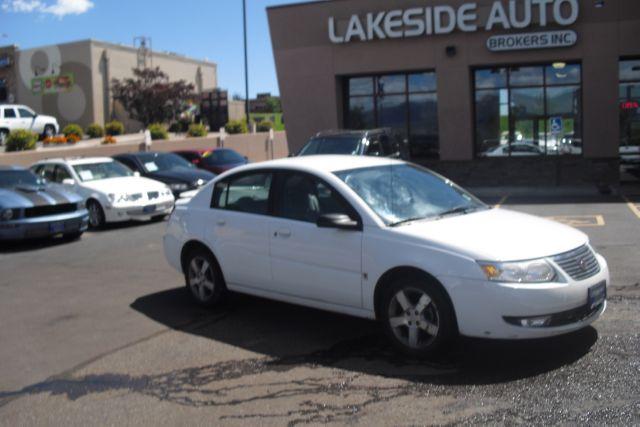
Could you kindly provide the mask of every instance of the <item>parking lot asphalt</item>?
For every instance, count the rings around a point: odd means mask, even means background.
[[[575,333],[551,339],[524,341],[459,340],[449,352],[435,360],[412,360],[393,352],[373,322],[235,294],[223,306],[209,311],[191,304],[179,274],[168,267],[162,254],[163,223],[128,224],[88,233],[78,242],[37,242],[1,247],[0,257],[0,425],[53,424],[140,424],[293,425],[302,424],[425,425],[459,423],[596,424],[632,425],[640,423],[640,203],[640,193],[630,192],[623,196],[583,197],[518,197],[505,195],[486,202],[572,224],[589,234],[593,246],[607,258],[612,274],[608,310],[596,324]]]

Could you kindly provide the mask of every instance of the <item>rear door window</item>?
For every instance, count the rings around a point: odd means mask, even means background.
[[[16,113],[14,109],[12,108],[5,108],[3,117],[6,118],[16,118]]]
[[[213,208],[263,215],[268,215],[269,196],[272,180],[272,173],[268,172],[259,172],[255,173],[243,174],[238,177],[232,177],[216,184],[214,188],[212,203]]]

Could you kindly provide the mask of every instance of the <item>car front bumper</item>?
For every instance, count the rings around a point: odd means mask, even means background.
[[[88,213],[86,209],[83,209],[69,213],[31,218],[23,218],[0,223],[0,240],[18,240],[48,237],[60,234],[71,234],[83,232],[88,228]]]
[[[145,205],[121,206],[107,206],[104,210],[106,222],[120,222],[133,220],[142,221],[148,220],[154,217],[170,214],[172,212],[174,205],[173,199],[164,199],[154,203],[150,202],[143,204]]]
[[[601,269],[598,273],[584,280],[576,281],[570,279],[565,283],[524,284],[504,283],[449,277],[439,278],[445,284],[453,303],[460,333],[466,336],[502,339],[522,339],[547,337],[571,332],[587,326],[597,320],[606,308],[606,301],[593,309],[587,306],[589,289],[603,282],[609,288],[610,278],[608,267],[604,258],[595,254]],[[547,317],[551,315],[553,320],[549,326],[522,326],[514,324],[514,319]]]

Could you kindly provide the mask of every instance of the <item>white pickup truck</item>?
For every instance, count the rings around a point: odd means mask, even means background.
[[[44,136],[53,136],[59,132],[59,125],[55,117],[38,114],[28,107],[23,105],[8,104],[0,105],[0,144],[4,144],[7,137],[11,131],[22,129],[30,130]]]

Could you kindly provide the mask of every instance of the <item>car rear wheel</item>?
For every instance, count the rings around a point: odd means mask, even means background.
[[[101,206],[97,201],[93,200],[89,200],[87,203],[87,209],[89,213],[89,223],[90,227],[95,228],[100,228],[104,226],[105,222],[105,217],[104,212]]]
[[[47,138],[48,137],[53,137],[55,134],[55,129],[53,125],[47,125],[44,127],[43,136],[43,137]]]
[[[425,357],[433,355],[444,348],[454,335],[455,329],[455,321],[452,307],[440,288],[429,281],[418,279],[409,279],[394,284],[386,289],[382,302],[382,320],[385,331],[395,346],[403,352],[411,356],[420,357]]]
[[[213,306],[222,300],[226,293],[226,287],[217,263],[212,255],[203,249],[196,249],[187,256],[185,267],[185,281],[190,293],[197,303],[204,306]]]

